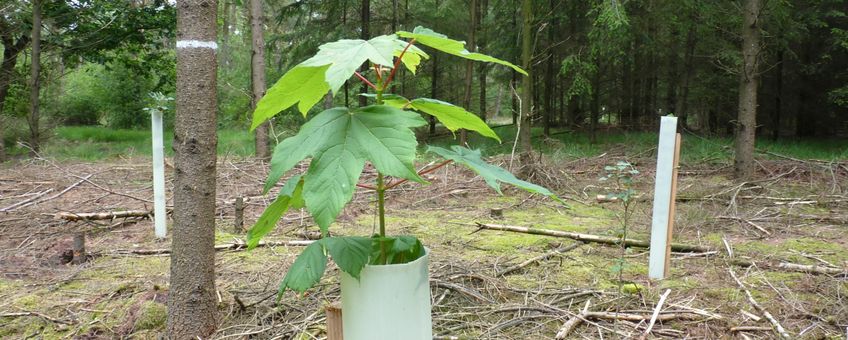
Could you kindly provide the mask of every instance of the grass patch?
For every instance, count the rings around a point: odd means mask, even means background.
[[[66,126],[56,128],[52,137],[45,146],[43,152],[47,156],[59,159],[75,159],[92,161],[96,160],[135,156],[150,157],[152,150],[152,138],[149,130],[114,129],[100,126]],[[223,129],[218,131],[218,143],[217,150],[219,155],[225,155],[248,156],[254,153],[253,135],[246,130],[237,130]],[[164,131],[164,149],[166,156],[173,156],[173,131]]]

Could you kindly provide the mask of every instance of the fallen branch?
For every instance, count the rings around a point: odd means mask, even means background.
[[[611,237],[555,230],[539,229],[517,226],[486,224],[477,222],[476,225],[481,229],[516,232],[523,233],[548,236],[568,238],[583,242],[588,242],[615,245],[621,245],[621,239],[616,237]],[[672,243],[671,250],[677,252],[700,252],[700,253],[712,251],[711,248],[702,246]],[[646,241],[630,239],[624,240],[625,246],[646,248],[650,248],[650,242]]]
[[[741,267],[750,267],[754,266],[768,270],[796,272],[811,274],[830,275],[848,277],[848,268],[838,268],[814,265],[807,265],[785,262],[781,262],[776,265],[768,262],[756,262],[740,259],[734,259],[728,262],[729,264]]]
[[[789,339],[793,338],[790,335],[776,319],[756,301],[750,291],[746,287],[742,281],[738,278],[732,269],[728,269],[729,273],[746,295],[748,302],[768,320],[772,324],[774,329],[779,336],[785,339]]]
[[[126,250],[117,250],[112,252],[99,254],[94,256],[117,256],[138,255],[142,256],[151,255],[163,255],[171,253],[171,249],[165,248],[161,249],[148,249]],[[306,246],[315,241],[297,240],[293,240],[291,241],[260,241],[257,247],[280,246]],[[214,246],[215,251],[232,250],[247,250],[247,244],[242,242],[235,242],[237,243],[232,243],[217,245]]]
[[[532,258],[522,262],[518,264],[507,268],[497,272],[494,276],[502,276],[514,272],[530,265],[536,262],[545,260],[554,256],[567,252],[576,248],[582,245],[582,242],[577,242],[564,248],[559,248],[538,256]]]
[[[28,199],[11,205],[4,208],[0,209],[0,212],[4,212],[13,210],[25,204],[28,204],[36,200],[50,192],[54,190],[52,189],[47,189]]]
[[[32,316],[39,317],[52,322],[62,324],[69,325],[73,325],[73,323],[68,321],[57,319],[42,313],[31,311],[23,311],[25,312],[4,313],[0,313],[0,318],[12,318],[17,317]]]
[[[97,213],[83,213],[61,212],[54,215],[54,219],[62,219],[70,221],[91,220],[111,220],[119,218],[127,218],[134,217],[145,218],[153,215],[153,211],[149,210],[130,210],[126,211],[103,212]]]
[[[439,280],[431,280],[431,283],[439,287],[447,289],[461,293],[473,298],[481,302],[488,303],[495,303],[492,300],[484,296],[478,292],[474,290],[460,285],[447,282]]]

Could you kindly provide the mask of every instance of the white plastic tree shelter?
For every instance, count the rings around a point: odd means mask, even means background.
[[[662,116],[660,126],[658,150],[652,220],[649,266],[649,279],[664,279],[668,274],[673,225],[674,220],[678,167],[681,137],[677,132],[677,117]]]
[[[151,113],[153,172],[154,210],[155,236],[160,239],[165,238],[167,233],[166,218],[165,185],[164,162],[163,131],[163,114],[161,110],[153,109]]]

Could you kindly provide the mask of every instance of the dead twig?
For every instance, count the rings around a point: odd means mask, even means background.
[[[666,298],[667,298],[671,291],[670,289],[667,289],[661,296],[653,312],[652,316],[644,334],[639,338],[643,340],[647,338],[656,322]]]
[[[785,339],[789,339],[793,338],[789,334],[772,314],[771,314],[765,309],[756,301],[751,293],[740,279],[736,275],[732,269],[728,269],[729,273],[746,295],[748,302],[768,320],[772,324],[775,331],[781,337]]]
[[[171,249],[165,248],[160,249],[146,249],[124,250],[116,250],[112,252],[93,255],[96,256],[117,256],[138,255],[142,256],[149,255],[163,255],[171,253]],[[260,241],[257,247],[284,246],[307,246],[315,241],[297,240],[293,240],[291,241]],[[232,250],[237,251],[239,250],[247,250],[247,244],[243,242],[236,242],[232,243],[224,244],[214,246],[215,251]]]
[[[509,267],[497,272],[494,276],[502,276],[519,270],[532,264],[536,262],[545,260],[552,257],[556,256],[574,249],[582,245],[582,242],[577,242],[575,243],[563,248],[559,248],[538,256],[532,258],[522,262],[516,265]]]

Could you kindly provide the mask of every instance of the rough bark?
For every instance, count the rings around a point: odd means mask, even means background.
[[[533,96],[532,81],[532,76],[525,76],[522,78],[521,99],[521,119],[519,135],[519,141],[523,156],[521,161],[530,161],[533,157],[529,157],[532,152],[531,136],[532,134],[531,127],[532,105],[531,101]],[[532,41],[532,0],[522,0],[522,17],[523,21],[521,34],[522,50],[521,54],[522,68],[527,72],[532,74],[532,53],[531,49]]]
[[[40,131],[39,122],[40,118],[39,105],[40,81],[41,30],[42,18],[42,4],[41,0],[35,0],[32,2],[33,10],[33,28],[31,34],[32,45],[31,50],[30,109],[28,120],[30,135],[29,139],[31,151],[34,154],[40,150]]]
[[[262,4],[262,0],[250,0],[250,18],[252,41],[251,72],[252,96],[252,108],[255,109],[256,105],[266,92],[265,61],[265,47]],[[266,122],[255,128],[255,155],[257,158],[266,159],[270,158],[269,140],[268,136],[269,126],[270,122]]]
[[[467,110],[471,109],[471,105],[473,85],[473,61],[467,60],[465,64],[465,84],[463,105]],[[478,1],[476,0],[471,0],[469,8],[471,26],[469,29],[469,35],[466,49],[474,53],[476,49],[476,40],[475,42],[477,26],[477,11],[476,9]],[[467,145],[467,130],[463,129],[460,132],[460,145]]]
[[[759,17],[762,5],[760,0],[745,0],[742,34],[742,50],[743,60],[742,69],[740,73],[738,113],[736,125],[735,152],[734,171],[737,178],[750,178],[754,172],[754,159],[753,161],[756,126],[757,100],[757,90],[759,81],[758,64],[758,56],[760,52],[761,36],[759,26]]]
[[[216,172],[216,50],[208,47],[177,47],[176,81],[177,93],[173,148],[175,153],[173,232],[167,326],[170,339],[206,338],[215,332],[217,311],[215,292],[215,253],[214,249]],[[216,0],[184,0],[177,2],[177,41],[216,42]]]

